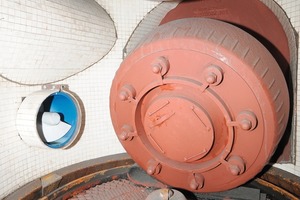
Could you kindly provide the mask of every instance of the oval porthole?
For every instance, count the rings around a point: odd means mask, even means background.
[[[79,117],[80,113],[76,102],[74,98],[65,92],[56,92],[47,97],[40,107],[39,112],[37,119],[37,129],[40,136],[44,143],[48,146],[52,148],[59,148],[63,147],[71,141],[76,135],[79,125]]]
[[[82,110],[78,100],[73,94],[66,90],[50,89],[52,90],[43,90],[35,92],[26,97],[22,103],[18,111],[17,122],[18,131],[22,140],[31,146],[48,147],[56,149],[69,147],[73,144],[80,135],[82,120]]]

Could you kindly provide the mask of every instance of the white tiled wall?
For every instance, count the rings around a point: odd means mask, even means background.
[[[116,34],[113,22],[103,8],[93,0],[75,0],[71,1],[59,0],[24,0],[26,1],[0,0],[0,45],[2,49],[0,56],[0,71],[1,75],[13,81],[25,84],[34,84],[51,82],[63,79],[80,71],[88,67],[98,61],[110,51],[116,39]],[[78,59],[71,59],[76,57]]]
[[[40,89],[40,86],[26,86],[10,82],[5,79],[0,77],[0,175],[0,198],[1,198],[28,182],[57,169],[82,161],[111,154],[119,153],[124,151],[116,137],[111,124],[109,113],[109,93],[110,87],[114,74],[122,60],[122,51],[134,29],[147,13],[160,3],[155,0],[132,0],[128,1],[120,0],[97,0],[98,3],[108,12],[115,24],[118,36],[117,40],[111,51],[99,62],[91,67],[67,79],[58,83],[68,84],[70,89],[79,95],[85,106],[86,118],[85,130],[77,145],[67,150],[42,149],[30,147],[23,142],[18,135],[15,124],[17,110],[21,102],[21,98],[26,96],[30,93]],[[300,32],[300,1],[296,0],[276,0],[286,11],[297,31]],[[276,165],[300,176],[300,131],[297,135],[297,161],[296,165]],[[13,48],[10,53],[23,55],[25,51],[17,48]],[[0,46],[0,55],[7,52],[7,46]],[[2,5],[4,1],[0,1],[0,13],[4,13]],[[60,3],[64,1],[52,0],[47,3]],[[24,77],[22,81],[29,82],[28,77]],[[75,61],[79,57],[70,57],[70,59]],[[47,75],[40,77],[42,81]],[[300,117],[297,124],[300,126]],[[13,2],[26,2],[21,0]],[[0,68],[6,65],[2,63]],[[24,57],[25,60],[29,58]]]
[[[181,0],[176,0],[168,2],[163,2],[158,5],[149,12],[138,25],[134,31],[131,35],[125,47],[124,48],[123,57],[126,57],[129,53],[135,49],[135,48],[148,33],[159,25],[161,21],[167,13],[178,5],[181,1]]]
[[[290,164],[275,164],[276,167],[280,168],[300,176],[300,105],[300,79],[299,81],[300,73],[300,68],[299,70],[300,62],[300,51],[298,51],[298,70],[297,74],[298,78],[297,97],[297,103],[296,101],[297,106],[296,111],[296,128],[297,132],[295,137],[296,153],[295,157],[296,161],[296,165]],[[296,0],[275,0],[283,9],[286,13],[288,17],[289,17],[292,24],[297,33],[299,34],[300,30],[300,1]],[[300,43],[298,39],[298,46],[300,46]]]

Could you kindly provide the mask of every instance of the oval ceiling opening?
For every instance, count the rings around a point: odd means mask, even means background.
[[[98,3],[93,0],[76,0],[72,1],[52,0],[34,2],[30,1],[14,1],[4,0],[1,5],[0,44],[7,51],[0,53],[0,75],[8,80],[22,84],[32,85],[49,83],[61,80],[73,75],[89,67],[98,61],[110,51],[116,40],[116,31],[113,21],[107,13]]]

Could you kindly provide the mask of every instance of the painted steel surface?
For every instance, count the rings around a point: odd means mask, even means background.
[[[136,162],[151,175],[163,182],[171,186],[199,192],[211,192],[227,190],[239,186],[254,177],[268,162],[285,130],[289,114],[289,96],[287,86],[283,75],[276,61],[264,46],[253,37],[244,31],[230,24],[212,19],[188,18],[173,21],[160,26],[152,32],[148,36],[124,61],[117,72],[111,88],[110,104],[112,121],[116,132],[123,146]]]

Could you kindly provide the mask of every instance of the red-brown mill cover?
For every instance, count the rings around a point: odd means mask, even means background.
[[[137,163],[151,175],[163,182],[171,186],[199,192],[210,192],[226,190],[241,185],[255,176],[268,162],[285,130],[289,115],[289,96],[287,86],[283,75],[278,65],[266,48],[250,35],[237,27],[217,20],[200,18],[188,18],[172,21],[160,26],[148,35],[142,43],[124,60],[116,74],[111,88],[110,103],[111,117],[116,133],[125,149]]]

